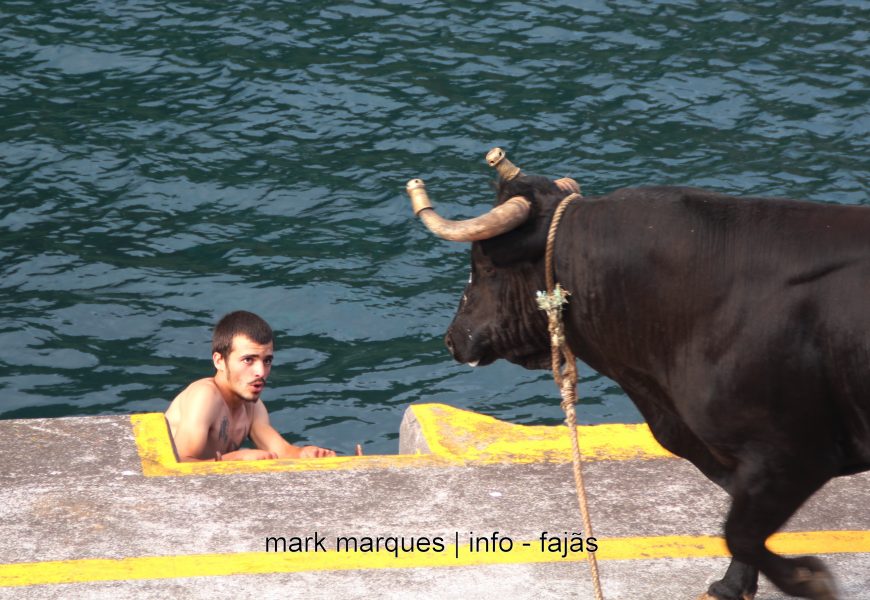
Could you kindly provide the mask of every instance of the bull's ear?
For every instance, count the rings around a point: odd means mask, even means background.
[[[581,190],[580,186],[578,182],[572,178],[565,177],[557,179],[554,182],[558,188],[567,194],[573,194],[571,193],[581,194]]]

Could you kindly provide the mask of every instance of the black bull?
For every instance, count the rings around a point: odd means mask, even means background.
[[[567,343],[578,358],[618,383],[640,410],[656,439],[669,451],[687,459],[730,494],[732,501],[725,525],[725,539],[734,558],[724,578],[710,586],[707,597],[722,600],[750,599],[756,590],[759,570],[787,594],[816,599],[836,599],[833,578],[815,557],[786,559],[767,550],[764,543],[809,497],[832,477],[870,470],[870,208],[773,199],[736,198],[692,188],[652,187],[620,190],[605,196],[582,198],[571,203],[560,223],[554,249],[555,279],[571,294],[564,314]],[[496,206],[517,195],[531,203],[528,219],[513,230],[473,243],[471,277],[445,341],[456,360],[481,366],[503,358],[529,368],[548,368],[550,352],[545,315],[536,305],[536,291],[545,289],[544,260],[546,235],[556,206],[566,193],[547,178],[523,175],[499,182]]]

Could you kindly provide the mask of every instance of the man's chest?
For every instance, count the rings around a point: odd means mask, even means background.
[[[247,414],[247,411],[242,410],[238,416],[233,417],[227,412],[222,413],[214,430],[213,435],[217,444],[220,448],[221,452],[225,453],[234,451],[240,448],[248,434],[250,427],[250,418]]]

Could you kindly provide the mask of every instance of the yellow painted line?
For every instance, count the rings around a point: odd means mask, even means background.
[[[377,455],[358,457],[339,457],[324,459],[289,459],[283,460],[180,463],[176,461],[163,413],[133,414],[130,420],[145,476],[173,476],[322,470],[403,468],[452,465],[543,462],[558,463],[571,463],[571,444],[565,426],[526,426],[507,423],[491,417],[441,404],[425,404],[411,406],[431,453],[419,455]],[[584,460],[616,460],[668,458],[673,456],[656,443],[646,424],[605,424],[577,427]]]
[[[86,559],[29,563],[0,564],[0,587],[9,587],[106,581],[151,580],[191,577],[382,569],[430,568],[503,564],[573,562],[585,560],[586,554],[574,553],[564,557],[559,553],[542,552],[539,539],[523,542],[515,541],[512,550],[505,552],[471,552],[465,543],[445,545],[444,551],[412,552],[345,552],[333,550],[318,552],[289,553],[262,552],[141,557],[117,559]],[[729,557],[724,541],[720,538],[709,536],[663,536],[599,539],[596,557],[600,560],[647,560],[651,559]],[[768,548],[782,554],[843,554],[870,553],[870,531],[817,531],[813,532],[787,532],[776,534],[769,539]]]

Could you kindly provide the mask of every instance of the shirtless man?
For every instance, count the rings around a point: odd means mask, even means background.
[[[195,381],[175,397],[165,414],[179,461],[250,460],[285,458],[309,458],[335,456],[334,451],[314,446],[296,446],[289,443],[270,425],[268,413],[260,397],[271,369],[273,358],[273,334],[268,324],[257,315],[244,311],[236,311],[225,316],[218,322],[213,335],[213,361],[216,371],[215,376]],[[247,437],[251,438],[257,449],[239,448]]]

